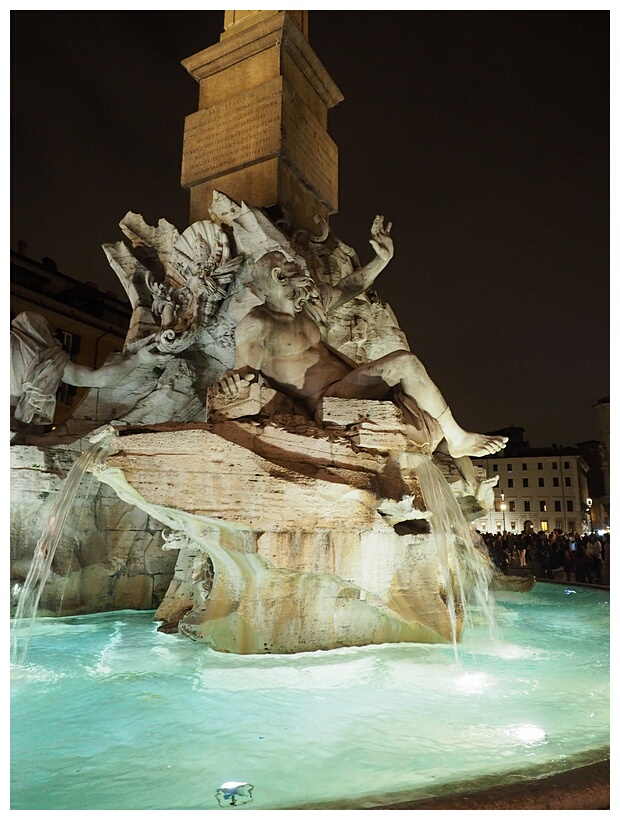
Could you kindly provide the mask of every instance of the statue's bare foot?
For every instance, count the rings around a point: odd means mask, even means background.
[[[463,431],[462,435],[448,440],[448,448],[450,455],[454,458],[459,458],[463,456],[477,457],[481,457],[498,452],[504,448],[508,442],[508,438],[503,436],[493,436]]]

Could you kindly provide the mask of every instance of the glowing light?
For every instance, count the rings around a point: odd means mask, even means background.
[[[517,739],[526,744],[535,744],[544,742],[547,740],[547,736],[544,730],[539,727],[532,725],[521,725],[512,730],[510,734],[514,735]]]
[[[484,692],[491,684],[491,679],[487,674],[480,672],[482,673],[466,673],[462,675],[457,679],[456,684],[457,688],[464,692],[474,694]]]

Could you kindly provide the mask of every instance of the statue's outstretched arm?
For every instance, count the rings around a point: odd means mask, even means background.
[[[390,234],[392,226],[391,222],[384,226],[384,216],[377,215],[374,220],[371,229],[371,236],[370,243],[376,254],[375,258],[365,266],[357,269],[341,280],[335,288],[335,291],[340,291],[340,295],[330,306],[330,310],[346,303],[371,287],[379,273],[384,269],[393,256],[394,250],[393,241]]]
[[[83,387],[104,387],[117,383],[143,363],[152,365],[163,364],[170,360],[170,354],[165,354],[158,351],[155,345],[148,344],[141,347],[134,353],[121,361],[103,366],[95,370],[86,366],[76,364],[69,360],[65,366],[62,376],[62,381],[71,385]]]

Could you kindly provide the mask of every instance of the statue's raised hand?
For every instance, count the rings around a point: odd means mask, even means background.
[[[393,256],[394,250],[393,241],[390,234],[392,226],[391,221],[384,227],[384,217],[378,214],[374,220],[371,229],[371,236],[370,243],[379,258],[386,263],[390,261]]]

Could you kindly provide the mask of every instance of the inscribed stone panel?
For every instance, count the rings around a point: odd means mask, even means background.
[[[239,168],[278,153],[281,145],[282,95],[282,78],[277,78],[259,87],[251,89],[233,98],[207,109],[202,109],[186,118],[181,182],[183,186],[189,187],[216,175]]]

